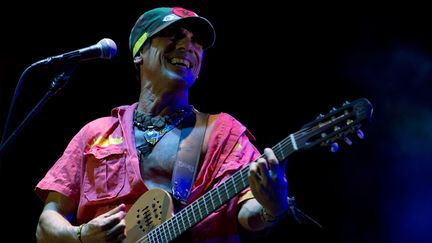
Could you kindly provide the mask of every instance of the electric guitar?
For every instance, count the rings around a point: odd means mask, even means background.
[[[249,168],[246,167],[235,173],[223,183],[207,192],[189,205],[173,216],[173,205],[171,197],[169,193],[161,189],[152,189],[143,194],[132,206],[125,217],[127,237],[123,242],[168,242],[174,240],[187,230],[198,223],[207,216],[243,190],[248,186],[248,174]],[[281,161],[285,159],[294,152],[300,150],[309,149],[317,145],[326,146],[330,146],[332,150],[336,150],[337,140],[344,140],[349,143],[348,134],[356,132],[359,137],[363,139],[363,134],[360,129],[363,121],[370,120],[373,112],[372,104],[365,98],[361,98],[351,102],[346,102],[338,109],[334,108],[326,115],[320,115],[313,121],[303,126],[303,128],[287,137],[277,144],[272,148],[277,158]]]

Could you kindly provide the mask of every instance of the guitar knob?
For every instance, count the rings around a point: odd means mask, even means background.
[[[360,139],[364,139],[364,134],[359,128],[357,131],[357,135]]]
[[[339,147],[338,143],[335,142],[331,144],[330,148],[331,152],[335,153],[335,151],[336,153]]]

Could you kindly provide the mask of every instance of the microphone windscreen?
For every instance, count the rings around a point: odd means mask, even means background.
[[[116,55],[117,50],[117,46],[115,42],[111,39],[107,38],[103,38],[105,39],[100,40],[98,44],[101,46],[101,58],[106,59],[110,59]]]

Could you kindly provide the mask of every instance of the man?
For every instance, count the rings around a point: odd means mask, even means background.
[[[159,188],[172,194],[174,202],[174,211],[177,212],[229,178],[236,172],[250,165],[246,180],[249,187],[241,188],[240,192],[199,222],[184,235],[192,241],[232,242],[239,240],[239,232],[243,230],[253,232],[264,230],[272,226],[288,211],[287,182],[285,175],[285,163],[280,163],[271,149],[265,149],[262,157],[251,142],[252,136],[242,124],[228,114],[222,113],[209,115],[198,111],[188,103],[188,91],[197,79],[201,67],[204,50],[212,46],[215,40],[215,32],[209,21],[193,12],[182,8],[155,8],[144,13],[137,21],[130,34],[130,49],[139,74],[141,89],[138,103],[113,109],[111,116],[94,120],[83,127],[71,141],[61,157],[38,184],[35,191],[45,203],[37,228],[36,236],[39,242],[115,242],[129,238],[128,225],[136,223],[127,221],[127,213],[141,195]],[[76,220],[76,226],[70,223]]]

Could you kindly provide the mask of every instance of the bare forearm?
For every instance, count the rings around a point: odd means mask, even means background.
[[[264,220],[262,216],[262,212],[263,208],[256,200],[257,199],[250,199],[245,202],[242,206],[238,214],[238,220],[241,226],[247,230],[252,232],[259,231],[265,229],[274,225],[274,222],[269,222]]]
[[[72,225],[60,214],[54,211],[50,210],[44,210],[39,218],[39,222],[37,226],[36,235],[37,242],[74,242],[74,243],[78,242],[77,234],[76,233],[77,227]]]

